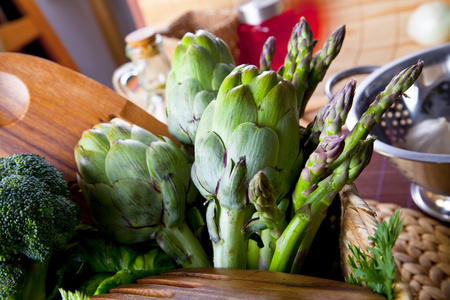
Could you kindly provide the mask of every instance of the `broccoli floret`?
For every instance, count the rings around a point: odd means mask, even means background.
[[[79,211],[78,207],[69,197],[69,192],[67,184],[62,176],[53,165],[37,154],[15,154],[5,158],[0,158],[0,245],[1,281],[10,283],[7,289],[2,288],[0,295],[2,299],[12,298],[18,293],[23,293],[25,289],[31,288],[37,291],[43,291],[43,298],[45,298],[45,280],[39,287],[31,286],[26,282],[32,278],[29,274],[38,270],[41,278],[45,273],[52,254],[65,248],[71,238],[75,235],[76,227],[79,223],[78,216]],[[18,276],[20,270],[25,270],[25,283],[22,276]],[[33,299],[41,299],[33,296]]]
[[[10,259],[10,260],[4,262],[0,262],[0,284],[1,288],[0,293],[0,298],[4,299],[8,296],[16,293],[16,291],[22,288],[26,280],[27,270],[26,266],[17,260]]]

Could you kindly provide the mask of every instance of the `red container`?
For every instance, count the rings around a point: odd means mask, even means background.
[[[284,59],[287,52],[287,46],[293,28],[303,15],[309,24],[315,36],[318,36],[318,18],[317,5],[312,1],[301,1],[301,6],[286,10],[258,24],[245,24],[245,20],[241,20],[241,23],[238,28],[239,44],[240,53],[239,64],[252,64],[258,66],[262,49],[265,42],[270,36],[275,37],[275,50],[273,60],[273,69],[276,70],[284,63]]]

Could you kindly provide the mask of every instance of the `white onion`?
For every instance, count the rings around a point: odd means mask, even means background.
[[[436,45],[450,41],[450,3],[447,3],[439,1],[435,1],[431,2],[428,2],[421,5],[413,11],[409,18],[407,26],[407,34],[417,43],[428,46]]]
[[[418,152],[438,154],[450,154],[450,123],[444,117],[425,120],[413,126],[408,132],[405,138],[404,148]]]

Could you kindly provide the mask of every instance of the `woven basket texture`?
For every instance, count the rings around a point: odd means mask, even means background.
[[[388,203],[382,203],[372,200],[365,200],[377,212],[377,219],[379,222],[388,221],[389,217],[393,215],[396,209],[401,208],[404,223],[402,231],[393,249],[395,258],[400,270],[402,281],[409,284],[414,299],[435,299],[446,300],[450,299],[450,228],[449,226],[429,217],[418,211],[413,209],[400,207],[396,204]]]

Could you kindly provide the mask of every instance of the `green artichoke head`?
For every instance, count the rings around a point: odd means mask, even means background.
[[[89,203],[93,217],[103,231],[123,243],[131,243],[149,240],[152,234],[164,228],[169,228],[176,225],[184,220],[186,206],[194,202],[198,193],[190,178],[190,171],[192,162],[178,146],[171,140],[165,137],[157,137],[143,128],[116,119],[108,123],[101,123],[84,132],[75,149],[75,158],[78,170],[77,179],[84,197]]]
[[[274,188],[273,196],[278,201],[291,190],[298,177],[302,161],[302,153],[300,143],[300,129],[298,121],[299,114],[294,85],[273,71],[266,71],[260,72],[256,66],[248,65],[242,65],[235,68],[231,74],[225,78],[218,93],[217,99],[211,102],[205,110],[198,128],[195,144],[195,161],[192,168],[192,179],[202,195],[206,198],[218,199],[220,205],[233,209],[240,209],[246,206],[248,202],[248,184],[252,177],[259,171],[265,172]]]
[[[235,66],[234,60],[228,47],[223,40],[204,30],[200,30],[195,33],[186,33],[177,46],[173,57],[172,66],[166,85],[166,106],[167,122],[170,133],[183,144],[190,145],[194,144],[198,124],[203,112],[206,107],[216,96],[219,88],[224,78],[232,71]]]

